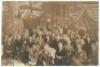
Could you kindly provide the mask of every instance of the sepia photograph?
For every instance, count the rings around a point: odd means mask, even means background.
[[[2,12],[2,34],[1,38],[2,40],[1,47],[2,45],[1,65],[4,66],[96,66],[98,65],[99,43],[99,39],[98,30],[99,25],[98,18],[98,9],[99,5],[98,1],[83,1],[85,2],[77,1],[78,2],[72,1],[3,1],[2,6],[3,11]]]

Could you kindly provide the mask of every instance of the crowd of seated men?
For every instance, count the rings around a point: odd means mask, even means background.
[[[55,65],[94,65],[98,64],[98,41],[93,39],[88,32],[83,29],[76,31],[71,30],[66,27],[58,26],[57,27],[56,25],[51,27],[47,26],[42,26],[44,27],[37,26],[37,27],[32,29],[31,34],[30,34],[29,30],[27,30],[22,34],[24,35],[15,34],[13,31],[14,36],[5,35],[3,39],[3,53],[2,58],[4,58],[6,60],[10,58],[13,59],[17,60],[21,62],[26,65],[52,65],[50,66]],[[2,63],[2,64],[7,65],[7,63],[3,62]],[[14,63],[10,64],[13,65],[13,64]]]

